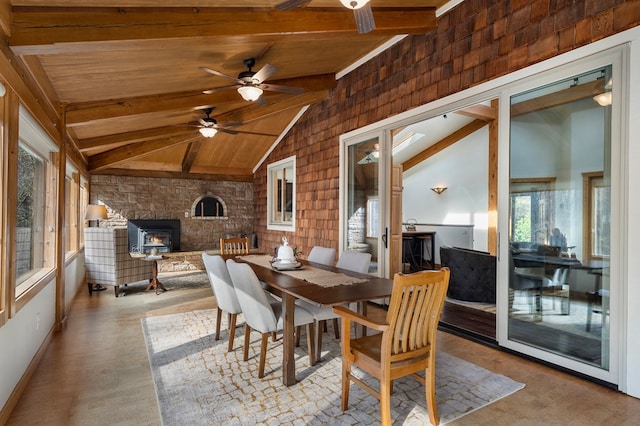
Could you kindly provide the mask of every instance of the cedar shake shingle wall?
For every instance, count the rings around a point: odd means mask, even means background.
[[[607,0],[467,0],[439,18],[437,28],[426,35],[410,36],[342,78],[326,100],[311,107],[272,153],[255,175],[255,200],[256,230],[259,234],[260,248],[271,252],[285,233],[266,229],[266,165],[295,154],[297,163],[297,231],[287,236],[292,244],[307,254],[314,244],[338,248],[339,192],[339,135],[400,113],[525,67],[638,25],[640,18],[640,0]]]

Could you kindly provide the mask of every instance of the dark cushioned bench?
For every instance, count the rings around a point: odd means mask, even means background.
[[[453,299],[472,302],[496,303],[496,257],[486,252],[461,248],[442,246],[440,249],[440,255],[441,265],[450,268],[451,273],[449,286],[447,296]]]

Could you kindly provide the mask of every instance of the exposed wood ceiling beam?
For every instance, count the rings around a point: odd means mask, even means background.
[[[246,182],[253,182],[253,172],[249,169],[231,169],[227,168],[221,169],[220,168],[212,169],[210,174],[176,172],[152,170],[134,170],[130,169],[108,168],[110,169],[99,170],[92,173],[98,175],[112,175],[121,176],[144,177],[164,178],[187,179],[193,179],[209,181],[223,181]]]
[[[308,105],[317,103],[325,99],[328,96],[329,90],[319,90],[321,91],[310,92],[295,96],[288,95],[288,94],[269,97],[265,99],[266,104],[262,105],[251,105],[250,107],[236,110],[221,114],[216,116],[216,119],[221,122],[231,122],[238,121],[246,123],[269,116],[269,115],[276,114],[288,109],[295,108],[300,108]]]
[[[199,150],[202,143],[202,138],[197,139],[199,140],[195,140],[188,145],[187,151],[183,159],[181,168],[183,173],[189,173],[190,170],[197,156]]]
[[[477,119],[461,128],[437,142],[413,157],[409,159],[402,164],[404,173],[421,162],[436,154],[483,127],[488,123],[483,120]]]
[[[328,91],[316,91],[295,96],[289,95],[278,95],[267,99],[266,104],[262,105],[250,104],[247,108],[224,113],[217,116],[217,120],[221,122],[230,122],[239,121],[246,123],[274,114],[290,108],[298,108],[321,101],[327,96]],[[101,147],[123,143],[140,142],[172,136],[183,135],[194,132],[194,130],[183,126],[166,126],[162,127],[85,139],[80,139],[77,144],[82,152]],[[277,134],[245,132],[245,133],[269,136],[278,136]]]
[[[115,166],[123,162],[134,159],[162,150],[179,145],[191,142],[202,137],[201,135],[189,136],[191,137],[178,136],[174,136],[167,138],[157,140],[134,143],[107,151],[90,157],[89,162],[89,171],[92,172]]]
[[[351,11],[341,7],[328,9],[306,8],[288,11],[278,11],[274,9],[220,8],[33,8],[13,7],[10,44],[19,55],[48,54],[52,45],[60,50],[62,44],[69,43],[95,42],[218,36],[289,34],[339,33],[352,32],[357,37],[357,28]],[[435,8],[413,8],[409,10],[374,9],[376,28],[371,35],[423,34],[436,28]]]
[[[157,112],[174,111],[189,109],[198,109],[214,106],[218,104],[240,100],[240,96],[234,89],[213,94],[204,94],[200,91],[194,92],[184,92],[111,100],[72,104],[66,105],[66,121],[68,126],[80,125],[98,120]],[[302,88],[307,92],[323,91],[336,87],[335,73],[334,73],[270,81],[268,83],[273,84]],[[265,92],[265,99],[279,95],[273,92]],[[289,98],[296,96],[288,94]]]
[[[78,141],[78,145],[81,152],[101,147],[123,143],[140,142],[159,138],[189,133],[193,133],[194,129],[183,126],[166,126],[162,127],[118,134],[108,135],[100,137],[82,139]]]
[[[497,111],[492,107],[487,105],[477,104],[455,111],[455,113],[486,121],[495,120],[497,117]]]
[[[511,116],[513,117],[565,104],[586,98],[592,97],[597,94],[603,92],[605,83],[603,79],[598,79],[593,81],[578,85],[542,96],[511,105]]]

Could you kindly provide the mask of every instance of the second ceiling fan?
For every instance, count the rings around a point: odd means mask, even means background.
[[[205,113],[205,117],[195,117],[195,118],[199,124],[189,124],[190,127],[197,127],[202,136],[209,138],[213,137],[219,132],[235,135],[242,133],[242,134],[246,134],[262,136],[274,136],[269,134],[235,130],[229,128],[243,125],[243,122],[231,122],[220,124],[213,118],[210,115],[214,108],[206,108],[201,110]]]
[[[236,85],[217,88],[203,91],[206,94],[211,94],[227,90],[236,89],[246,101],[257,101],[265,90],[296,94],[303,93],[303,89],[300,88],[278,85],[269,84],[263,83],[278,70],[275,66],[268,64],[264,65],[259,71],[255,72],[251,70],[255,65],[255,58],[249,58],[244,60],[244,64],[249,69],[240,73],[237,78],[230,76],[226,74],[207,67],[200,67],[200,69],[211,74],[229,79],[235,81]]]
[[[370,32],[376,28],[372,10],[370,5],[369,0],[339,0],[345,7],[353,10],[358,31],[361,34]],[[307,4],[312,0],[287,0],[281,3],[279,3],[274,7],[278,10],[287,11]]]

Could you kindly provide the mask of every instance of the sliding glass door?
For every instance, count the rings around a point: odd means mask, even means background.
[[[537,357],[574,369],[581,364],[580,371],[594,371],[589,374],[611,382],[611,338],[616,333],[611,319],[616,316],[611,303],[617,292],[610,279],[611,263],[615,258],[612,249],[612,153],[615,149],[612,136],[612,88],[615,83],[613,66],[609,64],[581,69],[571,74],[510,95],[508,213],[508,313],[506,317],[507,345]]]

